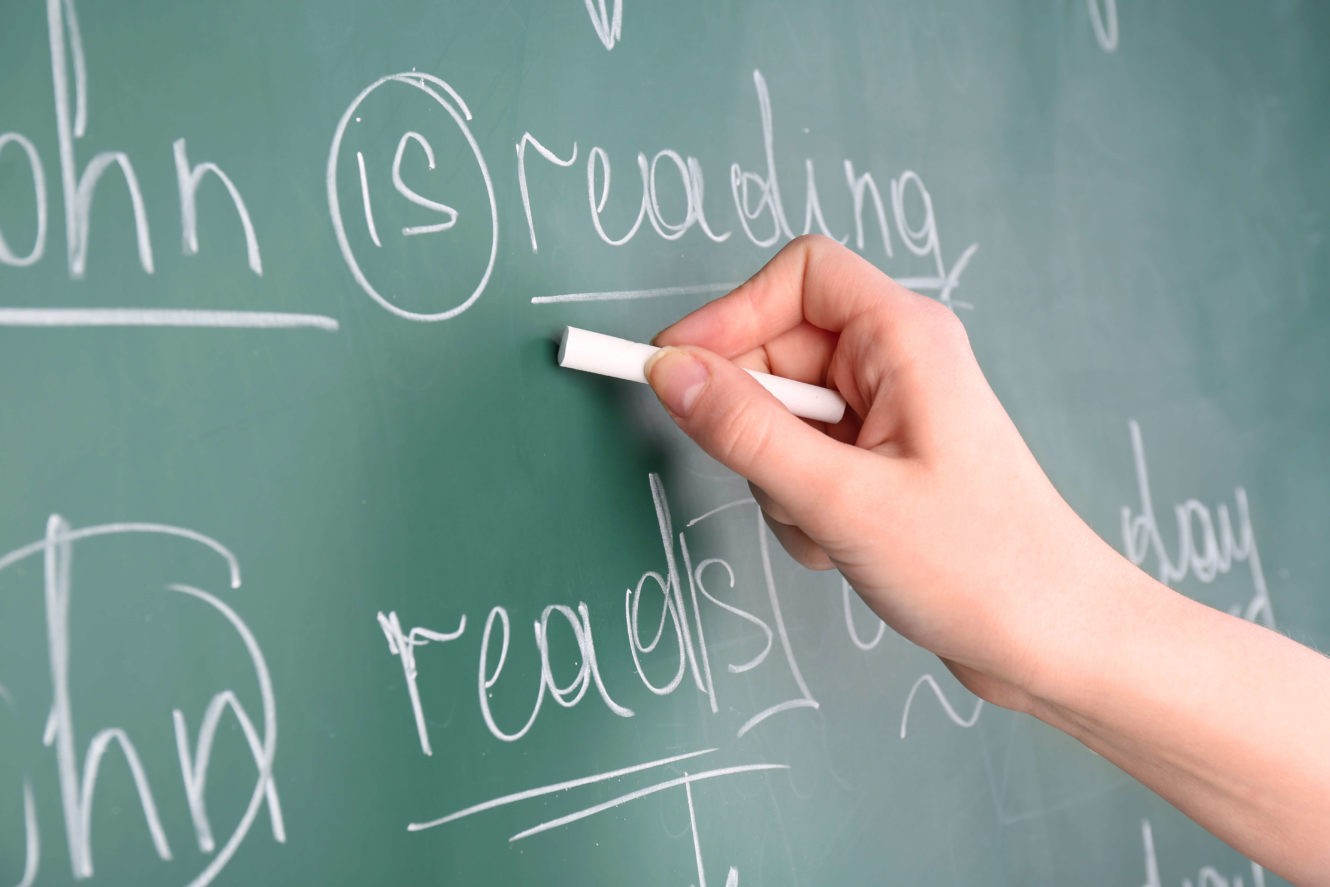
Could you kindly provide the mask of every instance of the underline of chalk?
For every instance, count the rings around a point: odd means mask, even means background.
[[[534,305],[545,304],[611,301],[624,301],[728,292],[740,286],[742,282],[719,282],[715,283],[630,290],[617,290],[565,293],[532,297],[530,303]],[[916,278],[896,278],[896,282],[905,288],[918,291],[936,290],[946,285],[946,279],[939,277],[920,277]]]
[[[312,329],[333,332],[340,330],[338,321],[330,316],[276,312],[124,308],[96,309],[72,308],[0,308],[0,327],[56,327],[60,328],[105,327],[131,328],[136,327],[252,329]]]
[[[645,289],[568,293],[533,297],[530,304],[549,304],[553,303],[631,300],[702,294],[716,292],[726,292],[739,286],[739,282],[723,282],[719,283]]]
[[[782,770],[789,770],[789,764],[751,764],[717,769],[693,774],[689,774],[640,789],[578,811],[545,822],[514,834],[508,840],[513,843],[546,831],[561,827],[636,800],[670,789],[709,780],[743,773]]]
[[[410,823],[407,830],[413,832],[429,829],[488,810],[550,794],[621,778],[625,776],[709,754],[717,749],[708,748],[624,767],[611,771],[573,779],[510,794],[471,806],[431,821]]]

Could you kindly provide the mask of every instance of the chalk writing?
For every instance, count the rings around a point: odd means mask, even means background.
[[[687,825],[676,843],[688,840],[698,887],[707,885],[708,792],[736,789],[767,791],[788,780],[795,798],[810,796],[824,777],[801,768],[806,793],[790,778],[780,742],[806,759],[822,758],[847,791],[866,791],[845,744],[827,740],[846,724],[822,713],[795,644],[846,643],[848,655],[891,647],[886,630],[841,582],[841,611],[797,625],[785,615],[791,592],[779,578],[762,515],[750,497],[739,498],[686,520],[672,508],[663,479],[652,473],[639,501],[644,520],[654,513],[658,548],[585,593],[541,590],[539,581],[562,590],[574,580],[524,576],[504,587],[515,571],[493,571],[494,587],[410,600],[436,601],[437,612],[376,611],[377,634],[367,623],[375,603],[358,611],[374,644],[394,694],[399,669],[405,687],[391,730],[427,757],[442,749],[431,775],[445,774],[458,762],[457,732],[426,715],[435,695],[456,690],[485,745],[519,756],[571,727],[625,726],[620,720],[662,711],[707,734],[705,740],[679,740],[680,730],[646,730],[659,747],[632,751],[627,742],[593,750],[595,763],[510,787],[492,784],[535,765],[529,763],[459,785],[476,796],[432,800],[430,809],[401,814],[409,833],[431,831],[500,810],[526,818],[503,831],[510,845],[556,832],[558,840],[637,811],[660,815],[650,797]],[[748,106],[730,102],[741,150],[722,158],[692,155],[666,131],[621,152],[607,131],[624,126],[621,117],[590,106],[567,115],[540,113],[536,135],[510,117],[542,94],[517,95],[528,77],[478,75],[458,65],[458,77],[471,77],[497,107],[472,109],[445,79],[427,73],[352,73],[353,85],[331,108],[327,162],[312,171],[323,176],[333,238],[351,278],[341,281],[368,312],[384,311],[411,322],[456,319],[484,296],[495,271],[501,228],[518,220],[500,217],[496,192],[509,186],[504,211],[515,213],[514,176],[532,254],[556,262],[567,258],[568,219],[600,253],[627,256],[620,247],[660,247],[714,258],[722,250],[769,249],[799,233],[821,233],[887,264],[900,282],[954,308],[971,307],[961,281],[979,245],[959,238],[936,173],[907,159],[885,168],[878,157],[806,156],[794,149],[779,80],[755,69],[738,80]],[[109,808],[126,808],[114,825],[129,836],[117,864],[140,852],[140,868],[161,873],[168,859],[183,868],[195,844],[203,857],[189,883],[208,884],[230,866],[244,843],[286,842],[291,799],[284,806],[276,771],[278,727],[276,692],[264,653],[238,607],[204,581],[153,583],[152,590],[198,618],[210,653],[226,644],[240,671],[203,690],[181,679],[182,700],[139,699],[151,720],[140,726],[113,697],[105,709],[93,709],[76,678],[108,644],[82,645],[84,580],[73,562],[98,546],[120,547],[131,534],[218,558],[218,587],[240,588],[240,566],[232,551],[196,531],[161,524],[121,523],[78,528],[53,515],[36,542],[0,554],[3,593],[30,592],[39,682],[20,683],[0,673],[0,728],[22,720],[29,754],[5,756],[18,772],[0,796],[7,823],[4,878],[28,887],[40,877],[86,879],[111,875]],[[217,221],[237,235],[230,268],[248,284],[292,279],[275,266],[283,256],[262,239],[273,227],[246,198],[256,185],[192,131],[188,140],[167,120],[155,150],[109,142],[107,80],[95,77],[100,64],[80,25],[77,0],[45,0],[46,41],[37,41],[43,73],[48,61],[53,90],[41,98],[53,132],[0,132],[0,176],[15,202],[0,226],[0,271],[37,280],[43,262],[61,278],[84,280],[108,269],[106,250],[120,248],[130,277],[168,283],[170,262],[196,267]],[[1244,565],[1254,590],[1233,611],[1273,627],[1275,622],[1245,487],[1235,486],[1230,502],[1203,502],[1207,493],[1155,507],[1141,430],[1134,420],[1130,426],[1138,500],[1121,511],[1126,554],[1167,581],[1210,583]],[[0,307],[0,326],[338,330],[338,320],[321,314],[172,307],[96,306],[94,290],[76,306]],[[985,705],[954,690],[936,668],[911,683],[900,715],[899,734],[923,754],[920,717],[972,729]],[[406,244],[425,252],[460,247],[475,259],[474,272],[439,260],[444,285],[425,293],[406,292],[381,271]],[[547,293],[530,298],[531,304],[627,301],[718,293],[736,286],[723,271],[715,281],[684,281],[676,285]],[[1005,826],[1089,797],[1054,797],[1041,782],[1030,810],[1009,802],[1008,765],[995,775],[984,751],[999,822]],[[583,0],[597,39],[608,52],[623,38],[623,0]],[[1120,39],[1117,0],[1084,0],[1095,41],[1104,52],[1116,52]],[[1237,875],[1192,863],[1183,885],[1264,885],[1259,865]],[[711,883],[739,884],[739,864],[711,833]],[[1161,866],[1149,820],[1141,822],[1146,887],[1162,887]],[[557,131],[562,120],[605,120],[600,133]],[[494,177],[480,144],[486,139],[504,148]],[[723,760],[711,746],[716,734],[732,739],[737,758]],[[291,395],[303,403],[322,393],[297,376]],[[113,214],[124,238],[101,241],[106,213]],[[229,397],[203,399],[227,407],[213,425],[233,425]],[[238,783],[240,801],[232,809],[223,803],[225,783]],[[382,799],[399,800],[400,785],[378,779]],[[242,379],[238,399],[267,380],[258,375]],[[316,475],[300,475],[284,489],[309,490]],[[728,4],[712,4],[699,18],[729,16]],[[404,403],[378,397],[383,419]],[[581,15],[569,4],[579,38],[589,41]],[[350,686],[370,697],[380,688],[352,679]],[[854,119],[854,107],[827,112],[836,119]],[[997,712],[973,736],[986,741]],[[244,129],[243,110],[221,122]],[[743,56],[765,57],[763,38]],[[513,281],[539,279],[514,265]],[[557,749],[544,749],[559,768],[567,766]],[[182,77],[191,67],[172,65],[166,76]],[[965,825],[934,820],[961,836]],[[332,794],[327,804],[364,800]],[[906,82],[919,66],[900,64]],[[686,82],[702,82],[709,72],[698,70]],[[534,52],[523,61],[544,62],[549,56]],[[419,526],[422,537],[445,521]],[[115,489],[135,485],[127,472]],[[114,107],[133,116],[131,100]],[[268,467],[248,459],[235,467]],[[56,456],[78,458],[75,446]],[[889,86],[909,97],[899,80]],[[53,481],[63,491],[75,481]]]
[[[773,650],[780,654],[770,667],[783,673],[793,685],[790,696],[766,705],[748,717],[735,733],[738,739],[775,715],[799,709],[816,709],[820,706],[804,679],[785,622],[772,563],[768,528],[756,503],[748,498],[726,503],[687,522],[686,529],[677,536],[694,615],[694,632],[679,632],[679,642],[686,647],[696,686],[708,696],[713,713],[719,710],[719,698],[724,689],[718,688],[711,664],[713,653],[705,638],[701,601],[706,601],[728,617],[737,618],[743,627],[755,628],[762,639],[761,647],[747,659],[725,663],[728,674],[744,675],[765,664]],[[723,575],[729,591],[737,591],[737,575],[731,561],[721,558],[703,558],[694,565],[693,552],[685,531],[705,525],[731,514],[752,520],[749,526],[757,551],[762,581],[755,588],[769,612],[759,615],[755,609],[722,599],[709,575]],[[669,570],[667,584],[676,591],[680,613],[687,611],[679,572],[672,553],[672,520],[660,477],[650,476],[661,539]]]
[[[634,290],[620,290],[555,294],[533,297],[531,304],[549,304],[562,302],[616,301],[714,293],[719,294],[734,289],[741,282],[734,281],[709,284],[653,288]]]
[[[345,110],[334,131],[326,168],[326,194],[333,229],[343,260],[359,287],[384,309],[399,317],[414,321],[443,321],[461,314],[481,296],[495,267],[499,242],[499,221],[493,182],[481,150],[471,130],[472,112],[460,95],[445,81],[432,75],[412,72],[382,76],[362,90]],[[416,311],[403,307],[373,284],[353,249],[339,195],[338,180],[343,142],[353,121],[359,120],[369,99],[387,85],[407,86],[428,97],[445,112],[469,149],[469,160],[474,163],[488,201],[490,246],[487,260],[475,283],[464,281],[458,289],[469,294],[447,307],[434,311]],[[447,232],[459,224],[460,212],[449,205],[423,196],[405,183],[400,170],[408,143],[419,146],[431,171],[436,166],[435,152],[429,141],[415,129],[403,130],[388,166],[394,190],[409,203],[438,215],[440,219],[432,224],[402,227],[403,237]],[[366,232],[375,247],[382,248],[382,242],[376,226],[365,155],[359,149],[355,155]]]
[[[699,834],[693,800],[692,781],[686,781],[684,785],[689,817],[689,827],[692,835],[695,861],[698,878],[697,887],[706,887],[705,869],[703,861]],[[738,883],[738,872],[737,867],[731,866],[728,870],[725,885],[729,887],[735,887]]]
[[[784,619],[772,565],[768,530],[752,498],[728,503],[691,520],[677,535],[661,477],[648,476],[665,569],[644,571],[624,595],[625,634],[635,676],[653,696],[670,696],[688,680],[706,698],[713,714],[720,713],[724,685],[718,686],[712,663],[718,661],[729,675],[743,676],[770,662],[769,670],[782,670],[792,685],[790,695],[759,706],[736,728],[737,739],[776,714],[819,705],[803,677]],[[476,695],[482,720],[492,736],[507,743],[521,740],[535,728],[547,698],[568,709],[582,702],[592,687],[607,710],[621,719],[634,716],[634,709],[620,703],[608,687],[599,664],[595,624],[585,601],[572,606],[558,603],[545,606],[531,626],[541,667],[527,717],[518,725],[501,725],[494,714],[493,695],[522,690],[504,675],[513,634],[510,610],[502,605],[491,606],[481,631],[477,656]],[[757,589],[770,613],[734,601],[740,575],[730,560],[716,556],[694,561],[687,530],[738,510],[749,515],[761,572]],[[468,617],[461,613],[455,631],[445,632],[418,627],[405,632],[395,612],[378,613],[377,620],[391,653],[401,661],[410,709],[423,754],[433,754],[418,686],[420,675],[415,649],[426,644],[459,641],[464,635]],[[754,632],[761,640],[752,651],[731,660],[733,644],[718,652],[708,640],[703,610],[710,608]],[[550,640],[550,624],[566,624],[572,639],[571,650],[555,649]],[[574,670],[564,683],[555,674],[571,660]],[[644,607],[659,614],[644,625]]]
[[[72,875],[82,880],[93,876],[92,813],[101,765],[113,748],[127,766],[153,848],[163,861],[173,857],[146,768],[126,728],[107,725],[93,733],[80,756],[71,681],[73,664],[71,652],[72,563],[75,544],[84,540],[145,534],[178,538],[208,547],[225,561],[229,587],[240,587],[240,568],[233,554],[217,542],[192,530],[164,525],[131,523],[72,528],[62,517],[52,515],[41,540],[0,555],[0,573],[29,558],[40,556],[52,701],[42,742],[53,751]],[[205,709],[196,739],[191,745],[188,721],[180,708],[171,712],[182,780],[198,847],[212,858],[190,881],[191,885],[209,884],[226,866],[246,838],[262,808],[267,809],[274,841],[285,842],[285,826],[273,773],[277,736],[276,698],[266,661],[255,637],[238,613],[210,592],[187,584],[171,583],[167,590],[195,599],[220,616],[245,648],[261,700],[262,726],[258,728],[233,689],[214,694]],[[219,850],[205,802],[212,750],[223,715],[228,711],[239,726],[256,767],[255,783],[248,805]],[[31,883],[37,874],[41,853],[38,820],[29,780],[24,776],[26,857],[23,883]]]
[[[85,278],[88,269],[92,212],[96,195],[107,174],[116,171],[128,198],[139,265],[146,274],[155,274],[156,264],[150,232],[148,206],[133,162],[127,153],[115,150],[95,152],[83,163],[78,148],[89,135],[91,108],[89,75],[75,0],[46,0],[48,49],[52,76],[55,127],[59,161],[59,183],[64,211],[67,271],[71,279]],[[322,315],[196,309],[0,307],[0,326],[41,327],[169,327],[337,330],[337,321]],[[244,234],[247,267],[257,276],[264,274],[259,239],[248,208],[236,183],[215,161],[194,162],[184,137],[171,142],[180,210],[182,254],[190,256],[200,253],[198,194],[205,181],[212,178],[221,184]],[[0,133],[0,160],[11,145],[24,156],[34,191],[33,241],[24,253],[0,232],[0,265],[28,267],[43,260],[48,233],[47,179],[43,161],[32,140],[19,132]]]
[[[634,801],[674,789],[683,788],[687,806],[694,858],[700,885],[705,885],[704,866],[692,790],[693,784],[745,774],[789,769],[787,765],[760,763],[716,768],[670,778],[537,824],[511,835],[508,842],[514,843],[551,830],[564,827],[604,812],[619,809]],[[488,811],[582,788],[620,780],[628,776],[695,759],[713,753],[717,749],[702,749],[538,787],[493,798],[429,821],[409,823],[407,830],[413,832],[429,830]],[[732,866],[728,870],[726,885],[730,887],[738,883],[738,869]]]
[[[713,748],[695,751],[637,764],[605,772],[577,778],[534,788],[498,797],[472,805],[433,820],[408,824],[408,831],[420,831],[430,829],[486,811],[528,800],[581,787],[619,779],[625,776],[695,758],[717,751]]]
[[[1120,511],[1125,554],[1134,564],[1143,565],[1153,558],[1155,576],[1168,585],[1190,578],[1206,584],[1227,573],[1238,563],[1247,563],[1254,592],[1246,605],[1234,605],[1229,611],[1274,629],[1276,623],[1251,519],[1246,490],[1241,486],[1234,487],[1234,510],[1221,502],[1214,510],[1192,497],[1172,506],[1177,542],[1177,552],[1172,556],[1166,547],[1154,506],[1142,433],[1138,423],[1131,419],[1129,425],[1139,500],[1139,512],[1126,505]]]
[[[621,37],[622,29],[623,0],[610,0],[609,4],[604,0],[585,0],[585,5],[598,38],[606,50],[612,50]]]
[[[173,155],[175,160],[181,205],[183,250],[186,255],[196,255],[200,249],[198,241],[196,192],[205,175],[212,175],[220,181],[231,199],[242,226],[245,238],[248,266],[257,275],[262,276],[262,263],[258,241],[250,215],[241,195],[231,178],[214,163],[208,162],[191,165],[187,155],[186,141],[182,138],[173,142]]]
[[[946,696],[937,680],[933,675],[925,673],[912,685],[903,708],[900,726],[900,738],[905,739],[908,734],[908,721],[912,705],[919,690],[926,687],[930,690],[948,719],[958,726],[965,728],[973,727],[977,723],[983,707],[983,700],[975,698],[972,713],[968,716],[962,715]]]
[[[1119,37],[1117,9],[1117,0],[1086,0],[1086,4],[1090,17],[1096,40],[1103,51],[1111,53],[1117,50]]]
[[[403,632],[396,611],[385,615],[381,610],[377,615],[378,622],[387,640],[390,652],[400,657],[415,720],[422,752],[427,755],[433,755],[417,685],[418,673],[415,657],[415,647],[431,643],[440,643],[454,640],[461,636],[466,626],[466,617],[462,616],[456,629],[451,632],[438,632],[415,626],[408,633]]]
[[[527,723],[515,733],[506,733],[496,723],[489,704],[489,693],[498,681],[507,657],[510,632],[507,611],[501,606],[494,607],[487,618],[482,637],[478,675],[478,693],[482,715],[492,735],[506,741],[516,741],[526,734],[535,723],[547,690],[558,705],[569,709],[579,703],[593,682],[602,701],[611,712],[620,717],[632,717],[633,711],[615,702],[606,688],[597,661],[588,608],[585,603],[579,602],[576,613],[565,605],[551,605],[543,609],[540,619],[532,624],[541,664],[536,700]],[[577,672],[570,685],[561,686],[555,681],[548,638],[549,622],[553,614],[561,615],[573,630],[578,661]],[[502,628],[501,645],[498,661],[491,671],[489,652],[495,619]]]
[[[585,155],[585,184],[589,219],[596,236],[608,246],[623,246],[634,240],[647,226],[665,241],[678,240],[695,227],[712,243],[726,243],[734,231],[718,228],[707,218],[702,161],[669,148],[635,155],[637,180],[626,199],[637,207],[630,223],[620,231],[608,231],[603,220],[614,191],[614,166],[607,150],[594,144]],[[886,198],[872,173],[859,171],[851,159],[841,161],[853,205],[853,246],[863,252],[869,244],[867,220],[877,225],[881,248],[887,257],[895,257],[897,238],[907,254],[931,264],[931,274],[920,276],[897,275],[902,285],[929,294],[954,307],[972,307],[954,297],[963,273],[979,246],[970,243],[950,265],[945,259],[932,197],[918,172],[907,169],[890,180]],[[804,161],[804,211],[801,229],[791,224],[778,172],[774,116],[768,84],[760,69],[753,72],[765,168],[753,171],[734,161],[729,168],[730,188],[735,220],[749,242],[765,249],[801,233],[820,233],[847,242],[851,234],[836,235],[825,216],[812,158]],[[516,144],[519,189],[533,253],[538,251],[537,219],[530,191],[529,147],[558,170],[572,168],[579,155],[577,141],[564,153],[551,148],[527,131]],[[534,296],[533,304],[649,297],[729,289],[733,284],[712,284],[689,287]],[[664,215],[662,192],[667,188],[676,190],[683,213],[672,220]]]
[[[1141,824],[1145,869],[1145,881],[1143,887],[1163,887],[1151,822],[1147,819],[1142,819]],[[1198,870],[1196,879],[1187,876],[1181,880],[1182,887],[1248,887],[1242,876],[1226,877],[1214,866],[1204,865]],[[1265,887],[1265,873],[1262,867],[1253,862],[1249,862],[1250,887]]]
[[[662,479],[653,473],[647,477],[664,561],[659,569],[646,569],[624,593],[625,637],[637,679],[650,697],[669,696],[689,684],[706,697],[712,714],[737,711],[739,700],[755,703],[734,732],[738,739],[780,713],[819,707],[798,665],[777,592],[766,525],[751,497],[733,501],[710,510],[676,528]],[[584,701],[593,685],[604,707],[615,717],[634,717],[635,711],[616,700],[601,674],[591,610],[584,601],[574,606],[553,603],[544,607],[531,627],[540,663],[533,699],[521,724],[499,724],[490,700],[497,692],[531,693],[504,676],[513,632],[508,607],[492,605],[480,634],[475,687],[481,721],[496,740],[513,743],[526,739],[535,729],[547,698],[568,709]],[[662,792],[682,789],[688,811],[698,883],[707,883],[693,791],[698,783],[754,772],[787,769],[785,764],[762,762],[683,773],[519,830],[508,839],[516,842]],[[403,627],[395,612],[380,612],[376,619],[390,651],[401,663],[411,711],[422,753],[431,756],[433,748],[419,691],[420,670],[415,651],[424,645],[464,643],[467,620],[463,613],[453,631]],[[502,795],[435,818],[407,824],[410,831],[428,830],[494,809],[675,764],[715,751],[705,749]],[[735,554],[695,558],[696,541],[688,535],[737,515],[753,533],[760,567],[757,587],[769,613],[737,599],[745,584]],[[758,669],[783,669],[793,687],[787,696],[756,702],[750,688],[728,700],[729,686],[718,682],[714,668],[724,666],[720,674],[741,678]],[[728,623],[746,628],[745,637],[755,641],[747,651],[728,637],[722,646],[712,636]],[[565,624],[572,639],[571,649],[554,650],[549,639],[551,624]],[[728,866],[725,884],[738,884],[737,866]],[[572,661],[570,677],[556,677]],[[704,618],[704,609],[727,621]]]
[[[852,610],[855,601],[860,601],[860,609],[864,609],[861,599],[847,581],[842,578],[841,585],[842,601],[846,627],[848,635],[854,646],[863,651],[869,651],[876,647],[881,641],[886,631],[886,624],[875,617],[876,623],[876,631],[870,640],[863,640],[856,627]]]
[[[30,779],[25,775],[22,781],[23,809],[24,858],[22,874],[17,887],[29,887],[36,880],[40,856],[40,837],[36,809],[36,803]],[[3,684],[0,684],[0,702],[4,703],[4,709],[12,709],[14,705],[13,697]]]
[[[88,83],[82,42],[73,0],[47,0],[48,32],[60,159],[61,182],[63,186],[69,271],[73,278],[83,277],[86,268],[90,212],[95,189],[104,173],[113,165],[119,167],[132,205],[139,258],[144,271],[152,274],[154,266],[147,219],[142,193],[131,160],[122,152],[102,152],[94,155],[82,171],[78,170],[75,140],[86,136],[88,123]],[[71,65],[74,73],[74,110],[71,117],[69,74]]]
[[[32,248],[25,256],[15,253],[0,230],[0,263],[20,267],[24,267],[40,261],[45,249],[47,226],[47,211],[45,175],[41,160],[31,140],[19,133],[7,132],[0,135],[0,157],[3,157],[5,148],[12,144],[25,153],[34,190],[35,218],[35,230]]]

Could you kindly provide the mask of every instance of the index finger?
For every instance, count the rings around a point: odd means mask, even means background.
[[[866,260],[832,239],[805,235],[790,242],[749,280],[724,296],[692,312],[658,334],[653,341],[659,345],[696,344],[729,358],[749,352],[806,323],[827,331],[839,332],[855,317],[869,309],[882,307],[884,303],[903,302],[914,296]]]

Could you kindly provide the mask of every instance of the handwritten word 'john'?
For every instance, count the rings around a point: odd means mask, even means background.
[[[89,139],[92,101],[87,65],[75,0],[46,0],[47,32],[52,78],[60,195],[63,201],[67,268],[70,278],[81,279],[87,274],[93,203],[110,173],[117,172],[128,197],[138,261],[145,274],[155,274],[156,264],[148,210],[133,160],[122,150],[102,150],[81,158],[81,147]],[[231,311],[214,308],[74,307],[43,305],[35,307],[0,306],[0,326],[39,327],[124,327],[128,326],[338,330],[338,321],[326,316],[273,311]],[[199,220],[200,194],[207,182],[215,182],[228,200],[244,236],[246,265],[255,276],[263,276],[264,266],[258,235],[248,207],[237,184],[216,162],[194,160],[185,138],[175,139],[171,145],[180,220],[180,243],[184,256],[200,253]],[[34,197],[30,240],[0,231],[0,266],[25,267],[39,263],[45,255],[49,230],[47,167],[31,138],[21,132],[0,132],[0,162],[30,180]],[[0,166],[0,177],[9,170]]]
[[[103,544],[128,536],[145,535],[171,538],[206,548],[223,559],[229,588],[240,587],[240,566],[234,555],[217,541],[191,530],[161,524],[127,523],[74,528],[58,515],[50,517],[43,538],[0,556],[0,574],[27,559],[40,558],[51,699],[42,743],[53,752],[71,871],[76,879],[94,876],[92,813],[101,766],[114,747],[128,768],[153,848],[162,860],[172,860],[171,846],[145,766],[128,731],[120,726],[104,725],[84,741],[76,729],[76,702],[70,686],[74,667],[71,625],[73,556],[76,546]],[[234,689],[223,689],[210,697],[194,737],[186,714],[179,708],[172,710],[168,722],[174,733],[181,782],[199,850],[211,857],[189,883],[197,887],[209,883],[223,870],[246,838],[261,810],[266,807],[274,840],[285,842],[285,825],[273,772],[277,738],[277,716],[274,690],[265,658],[249,626],[233,608],[205,589],[174,582],[165,589],[198,601],[212,612],[244,647],[261,702],[261,724],[256,724]],[[246,810],[219,846],[206,805],[213,746],[224,716],[229,713],[239,727],[257,772]],[[38,810],[30,776],[23,774],[25,856],[22,885],[32,884],[41,864]],[[13,710],[17,701],[10,692],[0,692],[0,703]]]

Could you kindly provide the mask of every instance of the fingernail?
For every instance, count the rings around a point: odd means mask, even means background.
[[[672,347],[663,347],[647,361],[645,372],[650,384],[667,409],[681,418],[686,418],[710,378],[707,367],[686,351]]]

